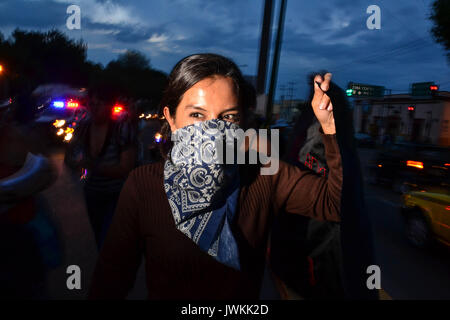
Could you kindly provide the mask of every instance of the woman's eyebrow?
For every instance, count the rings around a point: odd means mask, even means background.
[[[207,111],[207,110],[197,105],[196,105],[188,104],[190,105],[186,105],[185,108],[186,109],[194,109],[203,111]]]
[[[239,111],[239,107],[237,106],[233,106],[235,107],[231,107],[221,112],[221,114],[232,111],[236,111],[235,110]]]

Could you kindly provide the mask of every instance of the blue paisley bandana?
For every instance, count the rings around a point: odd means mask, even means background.
[[[165,163],[164,170],[164,185],[168,200],[174,219],[177,228],[192,240],[203,250],[220,262],[233,268],[240,270],[238,246],[231,228],[237,207],[239,192],[239,181],[238,166],[234,164],[223,164],[220,159],[223,154],[221,148],[226,142],[234,139],[235,130],[239,128],[236,124],[216,119],[197,123],[179,129],[172,133],[173,146],[169,158]]]

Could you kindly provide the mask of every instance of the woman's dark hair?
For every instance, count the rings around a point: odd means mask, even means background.
[[[245,127],[246,116],[248,109],[254,107],[256,99],[249,83],[245,81],[240,70],[232,60],[217,54],[205,53],[207,54],[196,54],[188,56],[179,61],[172,70],[168,78],[168,82],[161,101],[159,109],[159,116],[163,117],[163,109],[167,106],[172,117],[175,116],[177,107],[181,101],[185,92],[201,80],[215,76],[219,76],[231,78],[234,84],[235,92],[238,98],[238,104],[240,108],[241,123],[241,127]],[[170,127],[166,120],[161,128],[161,132],[166,143],[162,145],[162,152],[165,157],[171,146],[170,139]]]

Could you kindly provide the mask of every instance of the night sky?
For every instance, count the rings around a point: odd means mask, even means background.
[[[88,45],[88,59],[105,65],[127,49],[136,49],[145,54],[150,60],[152,67],[168,73],[178,60],[187,55],[200,52],[214,52],[230,57],[240,66],[244,74],[256,75],[263,8],[263,0],[144,0],[126,1],[122,0],[106,1],[82,0],[20,0],[8,1],[0,0],[0,30],[7,39],[15,28],[45,31],[55,27],[64,32],[71,38],[84,40]],[[435,81],[444,90],[450,90],[450,71],[443,47],[435,43],[430,34],[431,23],[428,19],[431,0],[364,1],[352,0],[326,0],[322,1],[288,0],[279,71],[277,97],[281,94],[280,86],[292,81],[295,85],[294,97],[304,98],[307,92],[306,77],[309,72],[325,69],[331,71],[336,82],[344,88],[349,81],[385,86],[395,93],[407,92],[411,82]],[[81,9],[81,30],[68,30],[66,26],[67,6],[77,4]],[[366,10],[372,3],[381,7],[381,29],[369,30],[365,24],[369,15]],[[277,0],[274,12],[272,41],[275,37],[279,0]]]

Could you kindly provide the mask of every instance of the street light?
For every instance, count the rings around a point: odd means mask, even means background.
[[[3,67],[0,63],[0,73],[3,73]]]

